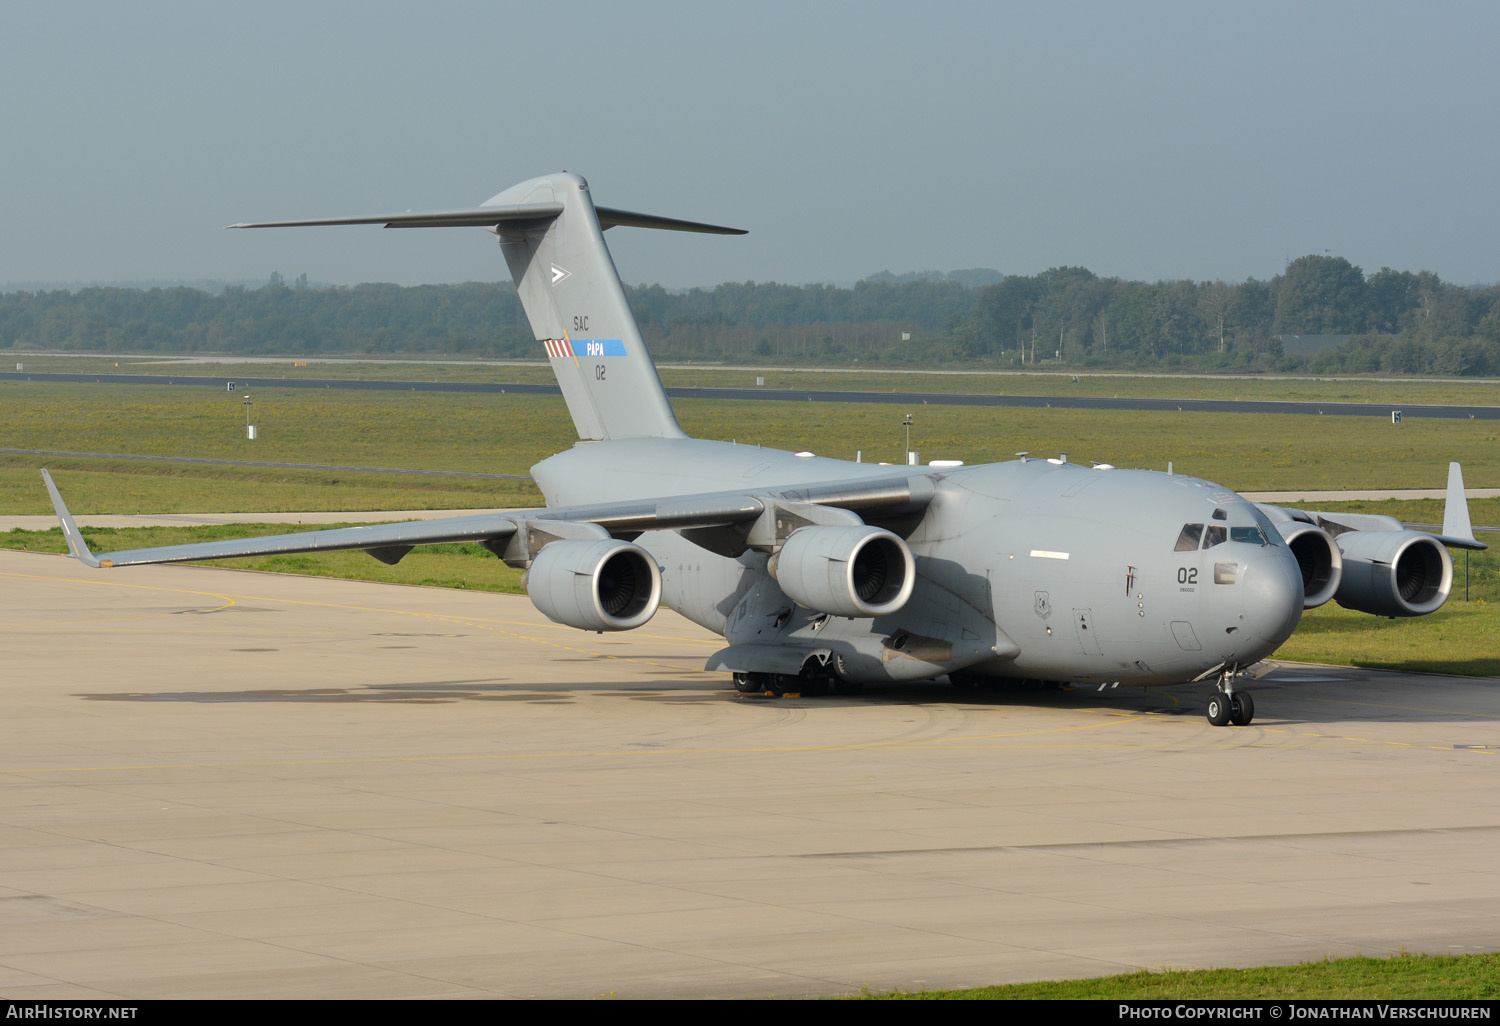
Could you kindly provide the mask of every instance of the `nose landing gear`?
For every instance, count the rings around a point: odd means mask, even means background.
[[[1231,704],[1229,696],[1221,692],[1217,692],[1209,698],[1206,710],[1208,722],[1214,726],[1224,726],[1229,723],[1231,716]]]
[[[1250,692],[1234,689],[1233,682],[1238,675],[1237,667],[1225,671],[1219,681],[1215,692],[1209,699],[1206,710],[1207,720],[1212,726],[1224,726],[1230,724],[1241,726],[1248,726],[1254,718],[1254,702]]]
[[[1231,695],[1231,713],[1230,720],[1233,725],[1240,726],[1248,726],[1254,718],[1254,702],[1251,694],[1246,691],[1239,691]]]
[[[1249,725],[1254,718],[1254,703],[1250,692],[1238,691],[1231,694],[1217,692],[1209,699],[1206,710],[1208,722],[1215,726],[1224,726],[1230,724],[1241,726]]]

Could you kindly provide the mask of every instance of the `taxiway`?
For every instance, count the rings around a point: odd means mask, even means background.
[[[5,742],[0,750],[0,989],[8,998],[798,996],[1095,975],[1144,968],[1249,965],[1405,950],[1442,953],[1500,949],[1500,682],[1294,665],[1256,683],[1257,719],[1251,728],[1210,728],[1201,717],[1202,689],[981,693],[931,683],[834,698],[743,699],[700,667],[719,640],[667,612],[631,635],[590,635],[549,624],[522,598],[175,566],[92,572],[59,556],[0,551]]]

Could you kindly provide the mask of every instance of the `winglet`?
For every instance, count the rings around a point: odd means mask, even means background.
[[[1450,462],[1443,526],[1439,540],[1452,547],[1475,549],[1486,549],[1487,545],[1474,539],[1460,463]]]
[[[94,556],[84,541],[78,528],[50,476],[44,468],[41,472],[61,524],[65,539],[73,557],[93,568],[112,565],[105,561],[101,561]]]

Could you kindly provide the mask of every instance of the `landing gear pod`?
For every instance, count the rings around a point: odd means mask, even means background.
[[[1416,616],[1434,612],[1444,604],[1452,588],[1452,562],[1445,547],[1431,536],[1414,531],[1362,532],[1343,533],[1338,539],[1343,557],[1343,576],[1336,595],[1337,602],[1344,607],[1385,617]]]
[[[849,618],[886,616],[900,610],[912,593],[915,581],[914,558],[903,540],[887,530],[866,526],[812,526],[793,531],[769,563],[768,570],[788,597],[807,608]]]
[[[1283,521],[1276,525],[1297,561],[1304,589],[1304,609],[1310,609],[1323,605],[1338,593],[1343,573],[1343,557],[1337,544],[1327,532],[1315,526],[1297,521]]]
[[[658,609],[661,593],[660,571],[653,557],[640,546],[616,540],[607,539],[594,541],[562,540],[546,544],[535,557],[524,579],[525,588],[535,607],[553,621],[584,630],[601,631],[629,630],[647,623]]]

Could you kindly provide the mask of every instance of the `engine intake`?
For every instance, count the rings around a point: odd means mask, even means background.
[[[863,526],[814,526],[801,528],[790,535],[768,565],[769,572],[788,596],[806,608],[850,618],[886,616],[902,609],[915,585],[915,562],[904,540],[885,529]]]
[[[1304,609],[1319,607],[1334,598],[1339,589],[1343,571],[1343,558],[1337,543],[1326,531],[1308,523],[1296,521],[1282,521],[1275,524],[1298,563],[1304,590]]]
[[[1343,575],[1336,594],[1337,603],[1347,608],[1387,617],[1424,615],[1440,608],[1451,592],[1453,571],[1451,559],[1445,547],[1430,535],[1411,531],[1392,532],[1347,532],[1337,538],[1343,557]]]
[[[661,592],[660,571],[654,558],[642,547],[610,538],[595,541],[563,540],[550,542],[539,551],[523,579],[525,588],[535,607],[554,622],[590,631],[613,631],[634,629],[649,621],[659,607]]]

